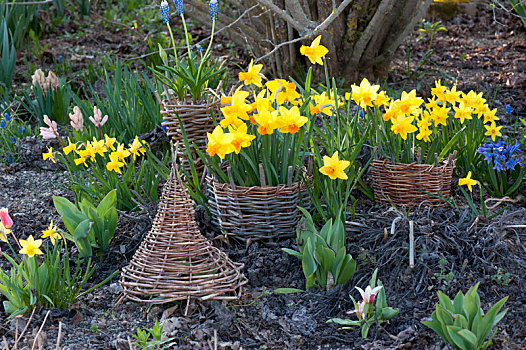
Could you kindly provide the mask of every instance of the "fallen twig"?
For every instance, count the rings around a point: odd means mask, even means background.
[[[36,335],[35,336],[31,350],[33,350],[36,344],[38,337],[44,326],[50,313],[50,310],[47,311],[42,324],[39,329]]]

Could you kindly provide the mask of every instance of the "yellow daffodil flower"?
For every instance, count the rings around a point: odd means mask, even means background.
[[[432,110],[431,109],[430,116],[434,122],[435,126],[442,125],[446,126],[447,124],[447,120],[449,116],[449,112],[451,108],[441,107],[440,108],[436,108]]]
[[[139,140],[137,136],[136,136],[129,148],[128,150],[133,156],[134,161],[136,157],[137,156],[144,155],[146,152],[143,146]]]
[[[389,105],[390,99],[387,95],[385,91],[379,91],[381,92],[377,93],[376,97],[373,101],[373,104],[379,107],[381,106],[385,106],[386,107]]]
[[[107,149],[110,150],[110,148],[113,152],[115,149],[114,145],[116,142],[116,138],[109,137],[106,133],[104,136],[105,137],[105,141],[104,143]]]
[[[322,57],[323,57],[328,53],[328,49],[320,44],[321,39],[321,35],[316,37],[309,47],[305,46],[301,46],[300,51],[301,54],[308,57],[312,64],[317,64],[323,65]]]
[[[431,89],[431,94],[436,97],[436,99],[437,101],[442,103],[446,102],[445,94],[447,90],[447,87],[441,85],[441,80],[437,80],[439,81],[435,81],[435,87]]]
[[[457,104],[456,103],[461,101],[461,91],[457,91],[456,86],[454,86],[450,89],[447,89],[445,93],[444,94],[445,101],[453,105]]]
[[[412,133],[418,130],[418,128],[412,124],[413,120],[414,120],[414,116],[405,117],[401,116],[399,118],[395,118],[391,119],[392,124],[391,129],[395,134],[400,134],[401,138],[405,140],[407,139],[407,135],[408,133]]]
[[[252,141],[257,136],[247,134],[247,126],[244,122],[241,126],[236,129],[231,126],[229,128],[230,134],[235,135],[231,143],[234,146],[236,154],[240,154],[241,148],[249,147]]]
[[[313,95],[311,96],[311,100],[316,104],[314,105],[310,105],[310,112],[311,114],[315,114],[322,113],[328,116],[332,116],[333,115],[334,105],[335,105],[334,100],[327,97],[326,92],[324,92],[320,95]]]
[[[100,156],[104,157],[104,155],[107,151],[108,150],[104,141],[105,140],[96,140],[95,136],[92,143],[93,151],[95,154],[99,154]]]
[[[68,136],[68,146],[64,147],[63,150],[64,154],[67,155],[73,151],[76,151],[77,149],[77,148],[76,144],[72,143],[71,142],[70,138]]]
[[[431,137],[432,132],[429,128],[425,127],[421,127],[420,129],[419,127],[419,132],[416,136],[416,137],[418,140],[422,140],[425,142],[431,142],[430,135]]]
[[[277,121],[278,111],[262,111],[253,116],[255,122],[259,125],[257,131],[261,135],[269,135],[273,133],[273,130],[277,128]]]
[[[264,65],[260,64],[253,65],[253,61],[252,59],[247,70],[247,72],[240,72],[239,75],[239,80],[243,82],[246,86],[247,85],[253,84],[259,87],[262,87],[262,76],[260,72]]]
[[[491,122],[491,124],[490,126],[484,125],[485,129],[487,130],[485,134],[486,136],[490,136],[493,142],[495,142],[496,137],[498,137],[502,136],[500,129],[502,129],[502,126],[497,127],[495,122]]]
[[[6,228],[3,224],[4,223],[0,222],[0,241],[7,242],[7,236],[11,231],[11,230]]]
[[[461,123],[462,125],[466,119],[471,121],[472,117],[473,108],[469,107],[465,105],[464,101],[461,101],[458,107],[454,106],[453,107],[453,108],[455,112],[454,117],[458,119],[460,119]]]
[[[398,100],[398,106],[400,113],[406,116],[411,115],[419,115],[419,108],[424,102],[423,98],[416,97],[416,90],[413,90],[408,93],[403,90],[400,100]]]
[[[382,116],[382,117],[384,121],[388,121],[396,118],[400,113],[399,108],[399,103],[396,101],[392,101],[387,109],[387,110]]]
[[[462,101],[464,102],[466,107],[470,107],[474,109],[478,109],[479,107],[485,103],[485,101],[482,96],[482,91],[478,94],[471,90],[467,94],[463,93],[462,96]],[[483,101],[482,103],[480,102]]]
[[[301,127],[308,121],[308,118],[300,115],[299,107],[295,106],[290,109],[290,110],[282,106],[279,110],[281,116],[278,120],[279,127],[281,133],[289,133],[293,134],[298,132]]]
[[[60,234],[58,233],[57,228],[57,227],[53,225],[53,220],[51,220],[50,224],[47,230],[42,231],[43,235],[42,234],[42,239],[49,237],[53,245],[55,245],[55,241],[62,238]]]
[[[114,171],[117,173],[122,174],[120,168],[124,166],[126,164],[123,162],[119,161],[119,155],[115,152],[113,152],[109,154],[110,162],[107,162],[106,167],[108,171]]]
[[[117,148],[114,152],[111,153],[116,155],[118,160],[124,162],[124,159],[130,156],[131,154],[129,150],[125,149],[123,144],[119,144],[118,143]]]
[[[430,98],[429,100],[428,98],[428,103],[425,104],[426,109],[430,110],[434,108],[440,108],[442,103],[436,98]]]
[[[272,94],[272,100],[276,102],[279,105],[281,105],[287,101],[296,106],[299,102],[300,94],[296,91],[296,87],[295,83],[287,81],[283,79],[275,79],[270,81],[265,84],[268,89]]]
[[[466,185],[467,185],[470,192],[472,192],[472,186],[477,184],[477,181],[473,179],[471,179],[471,171],[469,171],[466,178],[460,178],[459,181],[459,186]]]
[[[223,129],[219,126],[216,126],[212,134],[207,133],[208,142],[208,146],[206,152],[212,157],[217,154],[222,160],[226,155],[235,151],[235,147],[232,143],[234,139],[235,135],[230,133],[224,133]]]
[[[245,120],[249,120],[248,112],[252,107],[244,101],[249,96],[249,92],[241,90],[238,88],[235,92],[232,97],[231,104],[222,108],[221,108],[224,118],[220,123],[223,128],[226,128],[230,125],[234,125],[234,127],[239,127],[240,123],[239,119]]]
[[[54,154],[53,149],[52,147],[48,147],[47,150],[48,152],[42,154],[43,158],[43,160],[47,160],[48,159],[52,161],[54,163],[56,163],[55,156],[55,152]]]
[[[88,158],[80,156],[82,157],[74,159],[74,161],[77,166],[81,164],[82,164],[87,167],[88,166],[86,162]]]
[[[232,104],[232,96],[221,96],[221,98],[220,102],[222,106],[227,106]]]
[[[88,140],[84,150],[80,150],[76,151],[81,157],[88,158],[91,160],[95,159],[97,152],[96,150],[90,142]]]
[[[38,248],[42,245],[42,241],[41,239],[35,240],[34,239],[32,235],[30,235],[27,240],[20,239],[19,242],[22,247],[22,248],[19,252],[20,254],[24,254],[28,256],[28,257],[32,257],[37,254],[42,256],[43,252]]]
[[[321,173],[328,176],[333,180],[338,179],[336,178],[342,179],[347,181],[348,177],[344,171],[350,164],[350,162],[345,160],[339,160],[338,151],[336,151],[332,157],[324,156],[323,158],[324,166],[319,169]]]
[[[352,90],[351,99],[362,108],[364,109],[369,106],[369,107],[373,107],[373,102],[377,97],[377,92],[381,86],[377,85],[371,85],[365,77],[361,82],[359,86],[355,85],[351,85]]]
[[[499,120],[500,120],[496,115],[497,109],[489,110],[489,107],[488,110],[483,112],[484,120],[484,124],[495,122]]]

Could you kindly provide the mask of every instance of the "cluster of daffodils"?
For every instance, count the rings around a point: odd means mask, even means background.
[[[126,158],[132,156],[134,161],[139,156],[144,155],[146,151],[137,136],[127,148],[124,144],[118,143],[115,138],[104,135],[104,139],[97,140],[96,138],[81,144],[73,143],[68,137],[68,145],[61,149],[67,157],[71,153],[79,156],[73,159],[76,166],[83,165],[87,167],[89,162],[95,161],[98,154],[105,162],[106,169],[121,174],[121,168],[126,165]],[[43,153],[43,159],[56,162],[55,158],[56,154],[52,147],[48,147],[48,152]]]
[[[359,86],[353,85],[351,99],[364,109],[375,106],[384,106],[383,120],[391,122],[391,131],[401,136],[406,141],[407,135],[418,131],[416,138],[430,143],[433,132],[432,125],[436,132],[439,125],[447,126],[452,117],[457,120],[463,125],[468,120],[472,120],[474,115],[483,120],[486,131],[485,135],[495,141],[496,137],[502,136],[500,130],[503,126],[497,126],[496,121],[500,120],[496,115],[496,108],[491,111],[481,93],[478,94],[471,90],[467,94],[457,90],[455,85],[450,89],[442,85],[440,80],[435,82],[435,87],[431,89],[431,96],[426,103],[422,98],[416,96],[416,89],[408,93],[404,91],[399,99],[390,100],[384,91],[378,92],[379,86],[370,84],[365,78]]]
[[[251,92],[238,88],[231,96],[221,97],[222,111],[223,118],[213,132],[208,134],[208,144],[207,153],[211,156],[217,155],[223,159],[226,154],[234,153],[239,154],[242,149],[250,146],[256,135],[272,135],[276,130],[283,134],[297,134],[301,127],[307,123],[308,118],[301,115],[298,105],[300,104],[300,96],[294,83],[279,79],[268,81],[263,87],[259,73],[255,73],[256,76],[245,76],[240,73],[240,77],[248,84],[253,84],[260,87],[260,92],[254,94],[253,102],[247,100]],[[254,70],[261,70],[261,65],[255,65],[251,65],[248,74],[253,74]]]

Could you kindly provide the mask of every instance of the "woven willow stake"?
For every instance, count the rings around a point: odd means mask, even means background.
[[[225,253],[212,245],[210,241],[201,235],[194,218],[193,204],[173,165],[171,175],[165,185],[152,228],[143,241],[131,260],[129,265],[122,270],[120,283],[127,298],[135,301],[158,304],[179,300],[197,299],[202,300],[230,300],[237,299],[240,295],[242,286],[248,282],[241,272],[243,265],[231,261]]]
[[[414,267],[414,223],[413,221],[409,221],[409,264],[411,269],[415,268]]]

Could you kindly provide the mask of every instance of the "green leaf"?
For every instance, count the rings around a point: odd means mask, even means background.
[[[286,248],[282,248],[282,252],[283,251],[287,253],[296,257],[301,260],[303,257],[303,255],[299,252],[295,251],[291,249]]]
[[[459,291],[455,297],[453,303],[453,312],[457,314],[458,314],[462,313],[464,300],[464,295]]]
[[[489,334],[491,330],[496,324],[496,323],[502,319],[507,310],[503,311],[503,314],[497,316],[497,314],[503,306],[506,301],[507,301],[508,297],[505,297],[497,302],[485,315],[482,320],[482,324],[481,337],[484,338]]]
[[[78,208],[66,198],[54,196],[53,199],[54,205],[57,211],[61,216],[66,227],[72,235],[79,223],[87,218],[84,214],[80,212]]]
[[[477,336],[472,332],[467,329],[462,329],[457,333],[466,340],[476,348],[477,346]]]
[[[111,191],[102,199],[102,200],[97,207],[97,212],[100,217],[104,217],[107,211],[108,211],[115,207],[117,195],[117,190],[115,189]]]
[[[395,308],[388,307],[384,307],[381,311],[381,317],[383,320],[387,320],[392,318],[396,316],[399,312],[399,309]]]
[[[436,315],[438,320],[441,324],[448,325],[452,325],[454,324],[454,320],[450,312],[439,304],[436,307]]]
[[[448,296],[441,292],[438,292],[438,297],[440,302],[440,306],[451,312],[454,312],[453,306],[451,301]]]
[[[461,328],[456,326],[446,326],[447,331],[449,336],[453,342],[454,345],[458,348],[464,350],[468,350],[472,348],[468,345],[468,344],[464,339],[464,338],[460,336],[458,332],[462,329]]]
[[[480,308],[476,303],[475,299],[471,293],[467,293],[464,298],[463,309],[465,315],[467,319],[469,324],[468,328],[470,328],[477,313],[479,312]]]
[[[285,294],[300,293],[304,292],[304,290],[293,288],[278,288],[274,290],[274,293],[281,294]]]
[[[351,326],[360,326],[360,322],[358,321],[346,319],[336,318],[332,318],[328,320],[327,319],[326,323],[335,323],[340,325]]]
[[[356,268],[356,261],[352,259],[351,255],[350,254],[346,254],[343,259],[341,263],[341,267],[339,268],[338,269],[338,275],[335,275],[335,283],[338,284],[344,284],[348,282],[351,277],[354,273]]]
[[[88,218],[79,224],[74,231],[73,236],[75,243],[79,250],[79,257],[88,257],[92,255],[92,251],[90,242],[88,238],[88,233],[91,228],[91,222]]]

